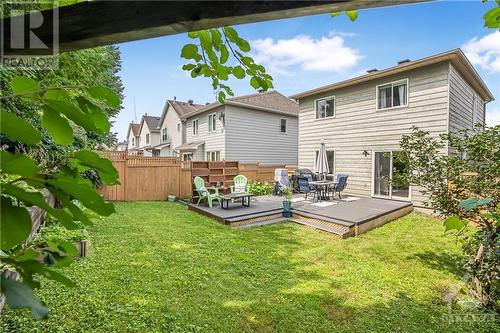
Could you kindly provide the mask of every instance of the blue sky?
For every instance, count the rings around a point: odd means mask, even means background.
[[[395,65],[397,61],[408,58],[413,60],[455,48],[462,47],[496,98],[500,99],[500,32],[484,28],[482,17],[486,11],[494,6],[494,1],[484,4],[477,0],[465,1],[446,1],[361,10],[357,21],[351,22],[343,15],[332,19],[328,14],[235,26],[240,35],[250,41],[254,58],[266,66],[273,76],[276,90],[288,95],[359,75],[371,68],[381,69]],[[113,130],[118,133],[119,140],[125,139],[128,123],[134,119],[134,98],[138,121],[143,113],[160,116],[165,100],[176,96],[179,101],[191,99],[200,104],[215,101],[209,80],[202,78],[193,79],[180,68],[186,62],[179,57],[182,46],[191,41],[185,34],[119,44],[122,58],[122,69],[120,73],[125,87],[123,109],[115,121]],[[497,100],[487,105],[487,124],[500,124],[500,101]],[[247,80],[234,80],[229,83],[236,95],[254,93]]]

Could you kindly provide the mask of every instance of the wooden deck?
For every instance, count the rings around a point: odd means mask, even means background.
[[[292,205],[292,217],[288,219],[282,217],[282,198],[273,196],[252,197],[251,207],[243,207],[240,202],[230,203],[230,210],[221,209],[217,204],[211,208],[202,204],[198,206],[194,204],[189,204],[189,209],[200,213],[215,219],[221,223],[235,227],[251,227],[287,221],[298,223],[317,230],[343,238],[359,235],[407,214],[413,210],[412,204],[408,202],[369,198],[346,197],[341,200],[327,201],[319,203],[309,200],[302,200],[302,196],[295,196]]]

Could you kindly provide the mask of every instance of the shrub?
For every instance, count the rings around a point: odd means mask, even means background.
[[[268,182],[252,181],[254,182],[249,182],[249,192],[255,195],[259,196],[264,195],[268,195],[272,194],[275,185]]]

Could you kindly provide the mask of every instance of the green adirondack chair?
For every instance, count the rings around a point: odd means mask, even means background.
[[[230,186],[230,192],[232,193],[247,192],[249,191],[248,180],[246,176],[242,175],[238,175],[234,177],[233,182],[234,180],[234,185]]]
[[[212,203],[214,200],[219,202],[219,206],[220,204],[220,197],[217,189],[216,188],[215,193],[210,193],[206,187],[205,186],[203,178],[196,176],[194,179],[195,190],[198,194],[198,200],[197,204],[198,206],[201,200],[205,200],[210,208],[212,208]]]

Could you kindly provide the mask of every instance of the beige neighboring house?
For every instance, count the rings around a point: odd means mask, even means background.
[[[485,104],[493,100],[492,94],[461,50],[457,49],[414,61],[407,60],[401,61],[395,66],[382,70],[371,70],[364,75],[290,96],[299,102],[298,163],[300,167],[314,169],[317,154],[321,140],[325,141],[332,175],[340,173],[349,173],[347,192],[359,196],[368,196],[400,200],[410,200],[419,208],[426,199],[418,189],[410,186],[397,186],[390,181],[395,173],[404,171],[405,166],[398,159],[399,143],[403,134],[410,134],[413,125],[429,132],[433,137],[463,129],[473,131],[475,124],[485,124]],[[450,147],[445,147],[441,153],[447,154],[451,153]]]
[[[278,163],[297,164],[298,132],[298,104],[294,101],[276,91],[270,91],[226,99],[224,106],[217,102],[199,107],[194,110],[183,115],[182,119],[185,124],[185,140],[181,145],[175,146],[175,150],[186,160],[235,160],[245,162]]]
[[[202,107],[202,105],[194,104],[192,100],[187,101],[189,102],[177,101],[174,97],[174,100],[167,100],[163,109],[163,111],[159,121],[160,139],[159,143],[152,148],[160,151],[160,156],[178,156],[177,152],[174,148],[179,146],[185,142],[185,129],[184,116],[190,112]]]
[[[143,156],[160,156],[160,150],[155,147],[159,144],[160,140],[160,132],[159,125],[160,117],[156,116],[149,116],[146,114],[142,116],[141,121],[139,125],[139,144],[138,149],[142,152]]]
[[[126,150],[131,154],[137,154],[139,150],[139,132],[140,124],[135,123],[131,122],[129,126],[127,134],[127,148]]]

